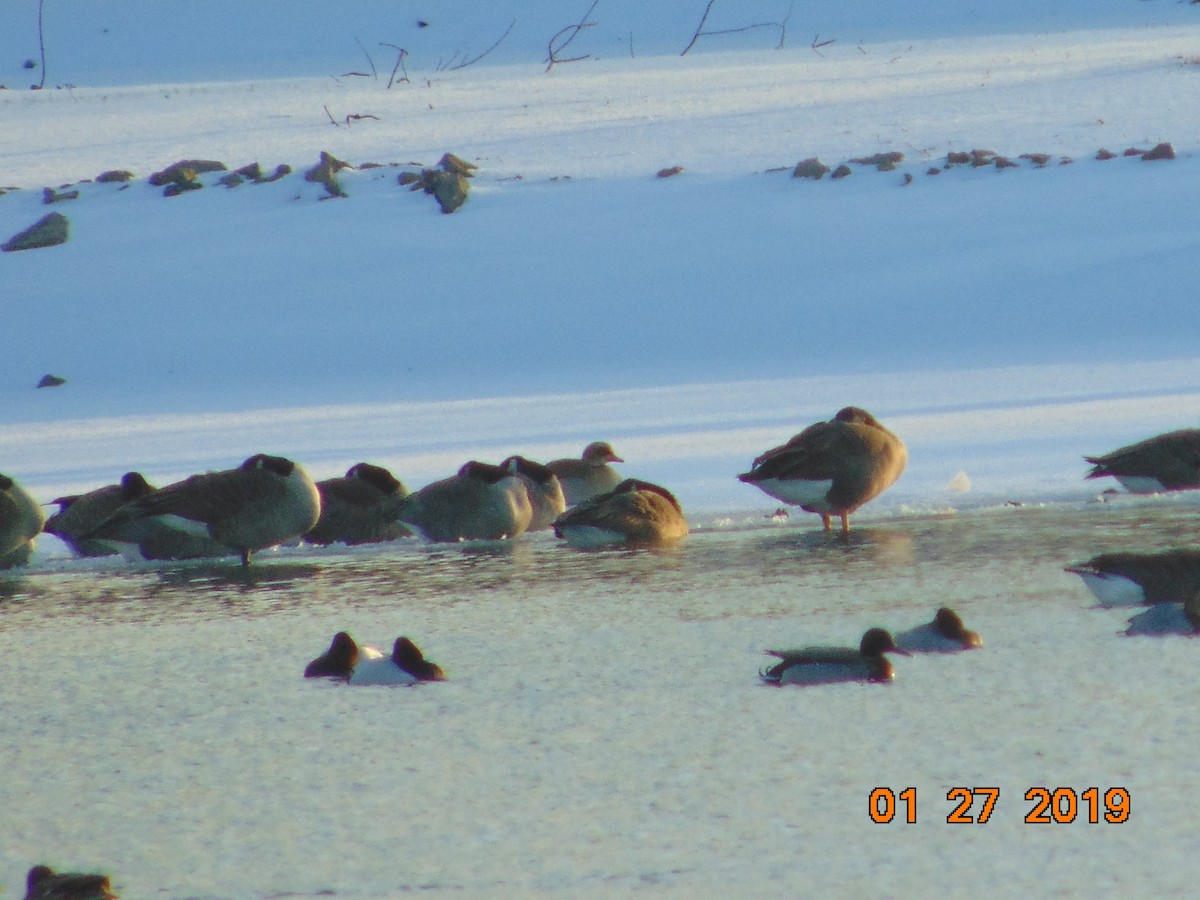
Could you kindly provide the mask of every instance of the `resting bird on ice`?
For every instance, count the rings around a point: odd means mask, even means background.
[[[840,516],[843,534],[849,532],[849,515],[891,486],[905,469],[908,453],[901,439],[883,426],[869,413],[857,407],[846,407],[839,411],[832,420],[813,424],[784,444],[767,451],[755,459],[751,470],[738,476],[739,480],[757,487],[770,496],[819,515],[825,530],[831,530],[831,516]]]
[[[559,478],[567,505],[572,506],[598,495],[613,490],[622,480],[621,474],[608,463],[625,461],[615,453],[610,443],[603,441],[595,441],[586,446],[580,458],[567,458],[550,461],[546,466]]]
[[[304,672],[305,678],[328,677],[345,681],[353,685],[408,685],[423,681],[445,681],[445,675],[438,665],[425,659],[419,648],[407,637],[396,638],[390,657],[373,647],[365,646],[360,648],[347,632],[339,632],[334,637],[326,653],[309,663]]]
[[[398,519],[418,532],[423,539],[432,542],[453,542],[469,540],[495,540],[518,537],[528,529],[532,520],[533,510],[526,486],[516,474],[500,467],[476,461],[469,461],[454,476],[429,484],[407,497],[401,504]]]
[[[666,546],[688,535],[689,529],[678,500],[668,490],[658,485],[634,479],[626,479],[611,491],[593,497],[567,510],[554,521],[554,534],[572,546],[582,549],[596,549],[618,546],[641,547]]]
[[[890,651],[910,657],[910,652],[897,646],[891,634],[882,628],[870,628],[862,637],[859,648],[810,647],[797,649],[764,651],[782,660],[759,675],[764,681],[774,684],[819,684],[856,681],[889,682],[895,677],[893,667],[884,654]]]
[[[409,493],[403,484],[386,468],[361,461],[350,468],[343,477],[328,479],[318,482],[316,486],[321,498],[321,512],[317,524],[303,536],[307,542],[324,545],[339,542],[349,545],[386,542],[411,536],[412,532],[397,521],[396,516],[400,503]]]
[[[1085,478],[1115,477],[1128,491],[1135,493],[1152,493],[1200,488],[1200,429],[1185,429],[1162,434],[1118,449],[1102,456],[1083,458],[1094,466]]]
[[[548,467],[521,456],[510,456],[501,463],[501,467],[515,474],[525,485],[532,509],[531,520],[527,531],[537,531],[550,528],[557,517],[565,511],[567,505],[561,484],[557,477]]]
[[[1185,602],[1200,589],[1200,551],[1188,549],[1175,549],[1154,553],[1120,552],[1100,554],[1085,562],[1066,567],[1065,571],[1079,576],[1101,605],[1116,606]]]
[[[206,534],[218,543],[239,553],[244,565],[248,566],[253,552],[299,537],[316,524],[320,514],[320,496],[314,483],[301,466],[285,458],[258,454],[249,458],[238,468],[195,475],[127,503],[83,538],[103,537],[107,530],[151,517],[162,517],[174,527]]]
[[[42,532],[45,517],[40,505],[18,483],[8,476],[0,475],[0,569],[27,564],[37,535]]]

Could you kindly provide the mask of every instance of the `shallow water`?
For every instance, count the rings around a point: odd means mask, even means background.
[[[42,556],[30,571],[0,575],[0,701],[4,767],[0,787],[0,884],[17,896],[29,865],[104,869],[125,897],[391,896],[414,891],[472,896],[676,894],[759,896],[804,893],[1113,895],[1184,893],[1200,873],[1189,839],[1196,717],[1189,712],[1200,644],[1185,637],[1126,637],[1120,633],[1134,609],[1099,609],[1064,565],[1113,549],[1153,550],[1190,543],[1196,517],[1193,503],[1126,499],[1114,503],[997,509],[953,516],[863,519],[847,539],[814,530],[808,518],[780,524],[748,515],[701,529],[667,552],[578,553],[543,535],[511,545],[291,549],[262,556],[248,573],[228,563],[156,567]],[[939,605],[952,605],[986,641],[980,652],[895,658],[895,683],[778,689],[758,683],[764,648],[814,643],[850,645],[872,624],[902,630],[930,618]],[[350,687],[304,680],[300,673],[340,629],[379,647],[406,633],[448,672],[449,682],[408,688]],[[1095,822],[1026,824],[1034,788],[1127,788],[1132,812],[1125,823]],[[947,792],[955,787],[998,786],[1001,795],[988,823],[949,824]],[[875,787],[916,788],[916,822],[872,823],[867,800]]]

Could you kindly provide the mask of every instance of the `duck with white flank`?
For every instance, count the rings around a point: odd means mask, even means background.
[[[633,547],[652,547],[669,545],[685,537],[690,532],[679,503],[672,493],[659,485],[635,479],[625,479],[612,491],[591,498],[569,509],[556,519],[553,526],[556,536],[578,549],[597,549],[620,546]]]
[[[112,892],[109,876],[101,874],[79,873],[57,873],[47,865],[38,865],[31,868],[27,876],[27,889],[24,900],[117,900],[118,895]]]
[[[620,463],[625,461],[616,454],[611,444],[604,441],[595,441],[585,447],[580,458],[567,458],[550,461],[546,466],[559,478],[567,505],[572,506],[597,495],[612,491],[622,480],[621,474],[608,463]]]
[[[0,569],[27,564],[33,549],[35,537],[43,530],[45,517],[40,505],[14,479],[0,474]]]
[[[896,646],[910,652],[939,653],[947,653],[983,647],[983,640],[977,632],[968,630],[960,616],[948,607],[942,607],[937,610],[933,621],[894,635]]]
[[[784,650],[766,650],[766,654],[780,658],[780,662],[759,674],[766,683],[785,685],[790,684],[821,684],[843,682],[890,682],[894,677],[894,669],[884,654],[889,651],[910,657],[910,652],[897,646],[891,634],[883,628],[872,628],[864,633],[858,649],[848,648],[812,647]]]
[[[195,475],[127,503],[83,538],[103,537],[108,530],[151,517],[164,517],[171,526],[207,535],[220,544],[238,553],[247,567],[253,552],[299,537],[316,525],[320,514],[320,496],[314,483],[301,466],[285,458],[259,454],[248,458],[239,468]]]
[[[908,453],[901,439],[883,426],[869,413],[857,407],[846,407],[839,411],[832,420],[813,424],[781,446],[770,449],[755,459],[751,470],[738,476],[739,480],[757,487],[770,496],[819,515],[825,530],[831,530],[831,516],[840,516],[843,534],[849,532],[849,515],[891,486],[905,469]]]
[[[425,540],[433,542],[453,542],[469,540],[495,540],[518,537],[528,529],[532,520],[533,510],[525,484],[512,472],[500,467],[471,460],[462,466],[456,475],[427,485],[409,496],[401,503],[398,519],[416,530]]]
[[[407,637],[397,637],[390,656],[370,646],[359,647],[347,632],[339,632],[334,637],[326,653],[309,663],[304,672],[305,678],[326,677],[341,680],[353,685],[410,685],[422,681],[446,681],[443,671],[437,664],[425,659],[419,648]]]
[[[406,487],[386,468],[361,461],[348,469],[345,476],[323,480],[315,483],[321,499],[321,513],[317,524],[303,536],[310,543],[324,545],[340,542],[349,545],[392,541],[411,536],[412,532],[395,519],[400,503],[409,493]]]
[[[557,517],[565,510],[567,505],[561,484],[558,478],[548,467],[521,456],[510,456],[501,463],[501,467],[515,474],[525,484],[532,508],[532,516],[527,531],[537,531],[550,528]]]
[[[1120,448],[1102,456],[1083,458],[1094,466],[1085,477],[1089,479],[1112,476],[1129,491],[1135,493],[1152,493],[1200,488],[1200,429],[1184,429],[1163,434]]]
[[[1121,552],[1100,554],[1085,562],[1066,567],[1065,571],[1079,576],[1102,606],[1119,606],[1185,602],[1200,589],[1200,550],[1175,549],[1156,553]]]

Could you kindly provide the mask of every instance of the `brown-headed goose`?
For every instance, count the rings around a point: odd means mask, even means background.
[[[843,533],[849,532],[849,515],[891,486],[905,469],[908,453],[901,439],[883,426],[869,413],[858,407],[846,407],[839,411],[832,420],[813,424],[782,445],[767,451],[754,460],[751,471],[738,475],[739,480],[757,487],[770,496],[819,515],[826,531],[831,529],[831,516],[840,516]]]
[[[44,512],[35,499],[10,477],[0,474],[0,569],[27,564],[32,551],[36,536],[41,533],[45,520]]]
[[[596,549],[618,546],[643,547],[664,546],[675,542],[688,535],[689,529],[679,503],[670,491],[658,485],[635,479],[626,479],[618,484],[614,490],[593,497],[569,509],[556,519],[553,526],[556,535],[572,546],[582,549]]]
[[[258,453],[233,469],[194,475],[127,503],[85,537],[101,536],[110,529],[151,517],[166,517],[172,526],[205,533],[215,541],[239,554],[244,565],[248,565],[253,552],[297,538],[315,526],[320,514],[320,496],[312,480],[301,466],[290,460]]]
[[[320,481],[316,485],[321,498],[321,513],[317,524],[303,536],[310,543],[325,545],[340,542],[350,545],[391,541],[411,536],[412,532],[397,521],[396,516],[401,502],[409,493],[406,487],[386,468],[361,461],[349,469],[344,476]]]
[[[621,474],[608,463],[625,461],[615,453],[610,443],[603,441],[595,441],[586,446],[580,458],[569,458],[553,460],[545,465],[559,478],[567,505],[572,506],[599,494],[613,490],[622,480]]]
[[[526,486],[532,509],[532,518],[527,530],[536,531],[550,528],[557,517],[564,512],[567,506],[562,487],[557,477],[548,467],[521,456],[510,456],[501,463],[501,467],[517,475]]]
[[[1085,475],[1088,479],[1113,476],[1129,491],[1135,493],[1150,493],[1200,488],[1200,429],[1185,429],[1162,434],[1118,449],[1102,456],[1083,458],[1094,467]]]
[[[912,654],[897,646],[890,632],[880,628],[870,628],[862,637],[859,648],[810,647],[797,649],[764,651],[769,655],[777,657],[782,661],[759,674],[764,681],[774,684],[818,684],[855,681],[888,682],[894,678],[894,669],[884,653],[892,652],[907,656]]]
[[[533,510],[525,484],[512,472],[501,467],[471,460],[462,466],[454,476],[430,484],[411,494],[401,503],[398,519],[418,532],[425,540],[433,542],[454,542],[468,540],[494,540],[517,537],[527,530],[532,520]]]

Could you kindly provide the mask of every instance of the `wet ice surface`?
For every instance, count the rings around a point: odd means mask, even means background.
[[[1179,635],[1124,637],[1130,609],[1101,609],[1065,566],[1107,549],[1155,550],[1188,543],[1194,531],[1195,499],[1179,497],[982,511],[951,517],[863,518],[848,540],[822,534],[807,518],[777,525],[754,513],[735,527],[700,529],[673,551],[583,554],[543,536],[511,546],[432,548],[406,542],[385,548],[267,553],[248,574],[232,564],[134,568],[123,563],[52,560],[26,573],[0,576],[0,706],[4,717],[0,883],[14,896],[32,863],[106,869],[128,897],[386,896],[421,890],[466,896],[672,894],[766,896],[819,886],[825,893],[913,895],[986,887],[989,895],[1183,893],[1200,872],[1186,839],[1196,728],[1191,709],[1200,643]],[[855,643],[869,625],[904,630],[948,604],[985,638],[979,652],[897,658],[894,684],[773,688],[757,679],[765,647]],[[302,679],[301,672],[340,628],[378,647],[405,633],[448,672],[449,682],[409,688],[354,688]],[[1127,787],[1133,812],[1125,824],[1087,823],[1026,825],[1026,789]],[[999,786],[1001,796],[987,824],[947,825],[948,789]],[[867,803],[873,787],[917,788],[916,824],[872,824]]]

